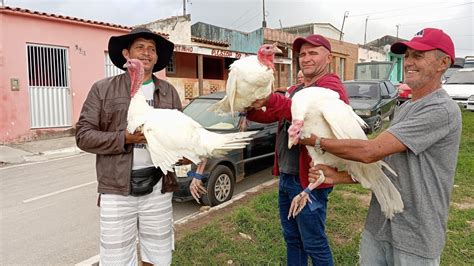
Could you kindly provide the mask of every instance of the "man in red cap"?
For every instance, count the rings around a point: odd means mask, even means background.
[[[329,88],[339,93],[340,97],[344,102],[348,103],[346,91],[337,75],[329,73],[329,65],[332,59],[331,46],[328,40],[322,36],[317,34],[298,38],[293,42],[293,51],[298,55],[299,65],[304,77],[304,82],[289,89],[286,98],[283,94],[273,93],[267,98],[255,101],[252,105],[255,109],[248,112],[247,118],[253,121],[264,123],[279,122],[276,144],[274,169],[273,174],[280,176],[279,189],[279,206],[280,218],[287,249],[287,259],[288,265],[307,265],[308,255],[312,260],[313,265],[333,265],[333,259],[325,231],[325,225],[328,195],[332,190],[332,185],[325,184],[312,191],[314,199],[311,206],[307,206],[294,218],[289,218],[289,210],[292,200],[296,196],[308,186],[308,172],[311,160],[304,145],[296,145],[288,150],[288,128],[291,124],[291,99],[297,91],[313,86]],[[266,111],[259,110],[262,106],[266,106]]]
[[[360,247],[360,265],[439,265],[441,253],[445,244],[445,235],[447,226],[449,202],[453,185],[462,125],[460,109],[441,86],[441,76],[454,60],[454,46],[450,37],[440,29],[427,28],[417,33],[410,41],[396,43],[391,46],[391,52],[405,55],[404,63],[405,81],[412,90],[413,97],[398,108],[389,128],[373,140],[351,140],[319,139],[319,145],[325,151],[346,159],[368,163],[384,160],[395,170],[397,176],[386,170],[386,174],[400,191],[405,207],[403,212],[395,215],[391,220],[386,219],[382,212],[376,198],[372,196]],[[310,169],[310,178],[318,178],[318,170],[323,170],[327,184],[352,183],[350,175],[346,172],[336,170],[324,165],[318,165]],[[314,143],[319,137],[313,136],[300,142],[308,145]]]

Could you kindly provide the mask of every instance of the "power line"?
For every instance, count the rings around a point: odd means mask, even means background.
[[[425,3],[424,5],[420,5],[403,8],[383,11],[374,12],[356,15],[354,15],[348,16],[351,18],[366,16],[375,15],[397,11],[405,10],[410,9],[414,9],[420,7],[427,7]],[[438,3],[430,3],[431,6],[428,6],[428,8],[449,8],[466,5],[471,4],[473,4],[473,2],[460,4],[444,7],[437,7],[433,5],[440,4],[446,4],[441,2],[440,2]],[[377,19],[381,19],[379,18],[372,18],[371,20]]]
[[[423,22],[415,23],[402,24],[400,25],[406,26],[410,26],[424,24],[438,22],[448,21],[461,19],[470,18],[474,17],[474,16],[464,16],[466,17],[461,17],[448,19],[440,20],[436,20]]]
[[[252,7],[250,8],[242,14],[242,15],[232,22],[232,24],[230,24],[230,28],[231,27],[237,23],[238,21],[250,13],[248,12],[254,9],[254,7]]]
[[[260,15],[260,12],[257,13],[257,14],[250,18],[244,23],[237,26],[236,29],[237,29],[251,22],[252,22],[253,19]]]

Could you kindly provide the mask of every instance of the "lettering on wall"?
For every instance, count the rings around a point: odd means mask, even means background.
[[[84,56],[86,55],[86,51],[82,49],[79,45],[75,44],[77,45],[75,45],[76,51],[77,52],[82,55]]]
[[[192,46],[182,45],[175,45],[174,50],[174,51],[179,52],[184,52],[191,53],[193,52],[193,48]]]

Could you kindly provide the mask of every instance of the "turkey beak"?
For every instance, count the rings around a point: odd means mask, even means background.
[[[288,149],[291,149],[294,144],[291,138],[289,138],[288,141]]]
[[[274,54],[278,54],[281,55],[283,54],[282,50],[279,49],[277,45],[278,45],[278,43],[274,43],[273,46],[273,50]]]
[[[274,46],[273,49],[274,53],[280,55],[284,54],[283,53],[281,49],[280,49],[276,46]]]

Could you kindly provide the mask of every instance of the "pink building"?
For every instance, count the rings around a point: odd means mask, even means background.
[[[0,7],[0,140],[1,144],[34,139],[46,135],[65,133],[71,130],[78,119],[82,105],[93,83],[98,80],[119,73],[119,69],[114,67],[108,58],[107,51],[107,46],[109,38],[114,35],[120,35],[131,31],[130,27],[51,14],[10,7]],[[163,71],[158,74],[164,78]]]

